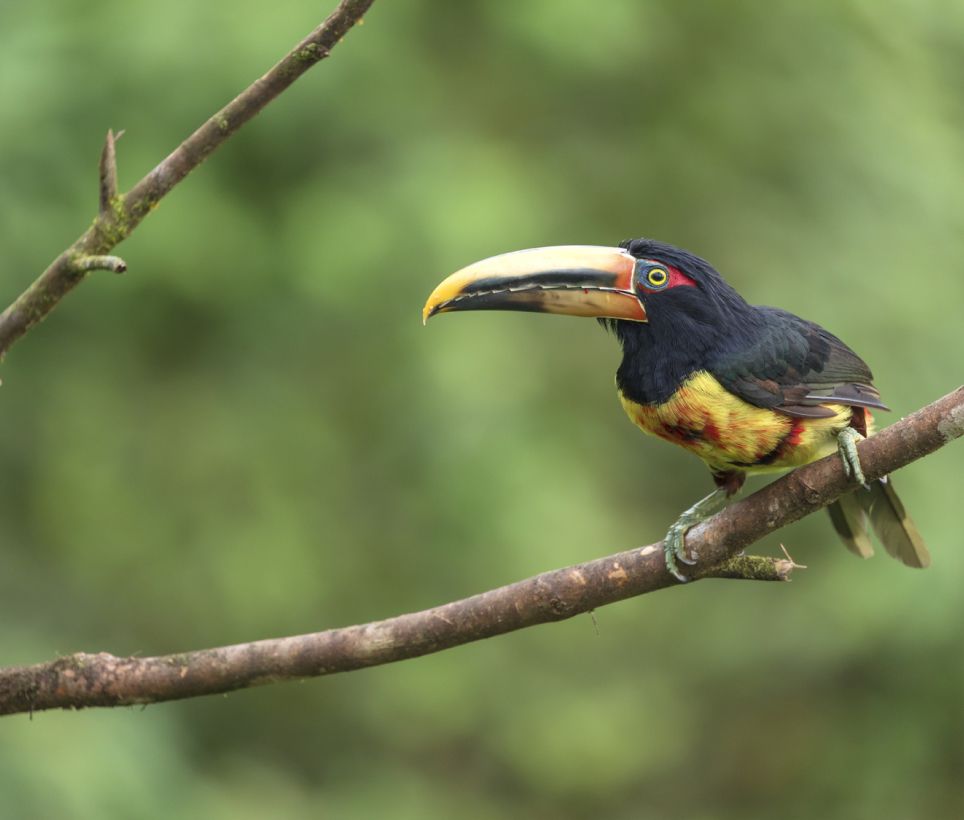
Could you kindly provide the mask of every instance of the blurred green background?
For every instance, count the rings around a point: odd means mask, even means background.
[[[706,255],[750,301],[779,305],[828,326],[868,359],[896,419],[961,384],[964,353],[964,5],[903,0],[828,2],[379,2],[343,44],[178,188],[119,250],[131,267],[123,278],[99,272],[14,348],[2,368],[0,643],[3,664],[32,663],[77,650],[156,654],[344,625],[413,610],[659,538],[675,515],[712,486],[699,461],[633,429],[614,398],[615,342],[587,320],[473,313],[420,326],[423,298],[448,272],[489,254],[531,246],[658,237]],[[773,554],[781,541],[807,569],[787,585],[710,582],[629,601],[586,616],[409,662],[320,680],[147,708],[20,716],[0,721],[2,815],[20,818],[324,817],[925,818],[961,816],[964,698],[960,444],[902,470],[897,482],[936,556],[932,570],[914,573],[885,558],[860,563],[836,545],[824,515],[814,516],[758,546]],[[6,2],[0,4],[0,240],[5,305],[87,226],[96,209],[96,162],[106,128],[127,129],[119,148],[121,185],[127,189],[209,114],[248,84],[321,20],[331,2]]]

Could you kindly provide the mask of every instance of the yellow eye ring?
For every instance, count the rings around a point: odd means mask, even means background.
[[[656,288],[660,288],[666,285],[668,281],[668,274],[666,270],[657,267],[649,270],[646,277],[648,284]]]

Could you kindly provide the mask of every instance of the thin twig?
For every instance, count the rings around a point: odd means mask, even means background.
[[[446,605],[376,622],[315,633],[157,657],[121,658],[106,654],[75,654],[48,663],[0,670],[0,715],[48,709],[143,704],[226,692],[267,683],[342,672],[411,658],[538,624],[565,619],[614,602],[678,584],[666,569],[660,543],[543,574]],[[688,533],[688,547],[702,558],[692,574],[694,579],[716,576],[717,568],[753,541],[828,504],[853,487],[835,455],[799,469],[729,507]],[[866,479],[874,480],[922,457],[964,435],[964,391],[964,386],[857,445]]]
[[[780,547],[784,555],[786,560],[790,565],[791,569],[807,569],[807,565],[800,564],[795,561],[789,553],[784,544],[780,543]]]
[[[99,210],[101,215],[108,214],[118,193],[116,158],[116,142],[125,133],[121,131],[116,134],[110,128],[107,133],[101,155],[99,168],[100,186]]]
[[[779,558],[750,555],[737,555],[712,568],[712,576],[706,575],[701,577],[785,582],[789,581],[793,570],[797,568],[804,568],[796,564],[790,558]]]
[[[90,228],[52,262],[49,266],[0,316],[0,359],[11,346],[33,326],[44,319],[63,298],[85,278],[87,271],[76,266],[78,258],[104,256],[128,236],[165,195],[234,133],[310,68],[329,55],[330,51],[362,17],[375,0],[341,0],[334,12],[317,28],[297,45],[277,64],[198,128],[126,194],[117,194],[114,149],[115,138],[108,134],[101,163],[100,211]]]
[[[122,258],[115,256],[105,255],[103,256],[83,256],[78,258],[73,261],[72,266],[75,271],[84,273],[96,270],[105,270],[117,273],[125,273],[128,267]]]

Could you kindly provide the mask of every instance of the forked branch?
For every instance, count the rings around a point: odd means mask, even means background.
[[[108,253],[127,237],[166,194],[234,133],[310,68],[329,55],[330,51],[361,18],[375,0],[341,0],[334,12],[318,27],[292,49],[282,60],[204,123],[126,194],[118,193],[115,143],[120,135],[108,131],[100,162],[99,212],[90,227],[45,270],[0,316],[0,359],[11,346],[32,327],[45,318],[61,299],[82,281],[90,271],[104,268],[118,272],[127,268],[123,260]]]

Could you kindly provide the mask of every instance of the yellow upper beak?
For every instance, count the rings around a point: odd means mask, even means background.
[[[440,283],[428,298],[423,310],[423,323],[438,313],[465,310],[520,310],[639,321],[646,321],[645,310],[634,292],[633,279],[637,260],[624,249],[596,246],[557,246],[518,251],[491,257],[463,268]]]

